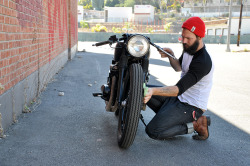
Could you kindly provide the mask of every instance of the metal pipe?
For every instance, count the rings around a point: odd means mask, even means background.
[[[240,13],[239,24],[238,33],[237,46],[239,46],[240,42],[241,26],[242,18],[243,3],[242,0],[241,1],[241,6]]]
[[[226,51],[229,52],[231,52],[230,47],[230,42],[231,28],[231,24],[232,10],[232,0],[230,0],[229,13],[229,21],[228,28],[227,43],[227,47]]]

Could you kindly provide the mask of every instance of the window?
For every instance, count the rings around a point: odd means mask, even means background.
[[[222,34],[223,36],[227,36],[228,34],[228,29],[226,28],[224,28]]]
[[[222,29],[215,29],[215,35],[217,36],[222,35]]]
[[[207,29],[207,35],[215,35],[213,33],[213,29]]]

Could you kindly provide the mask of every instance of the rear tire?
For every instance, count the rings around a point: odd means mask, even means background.
[[[131,146],[135,138],[138,126],[138,125],[140,114],[142,104],[143,90],[143,71],[141,65],[137,64],[132,64],[129,69],[129,89],[128,96],[126,100],[126,105],[120,110],[119,110],[118,131],[117,135],[118,137],[118,146],[125,149]]]

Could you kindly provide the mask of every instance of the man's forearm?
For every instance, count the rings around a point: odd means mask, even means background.
[[[176,86],[165,86],[167,87],[152,88],[153,93],[152,94],[152,95],[165,96],[171,96],[173,97],[178,96],[179,90],[180,89]]]
[[[178,60],[170,58],[169,59],[170,63],[172,67],[176,72],[177,70],[177,72],[182,70],[181,67],[181,66]]]

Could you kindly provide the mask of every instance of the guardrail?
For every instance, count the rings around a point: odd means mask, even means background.
[[[112,35],[117,35],[118,37],[122,35],[122,33],[117,33],[119,34],[107,32],[109,33],[103,32],[93,32],[95,33],[89,32],[78,32],[78,41],[92,41],[99,42],[109,38]],[[160,33],[155,34],[145,33],[143,34],[147,36],[155,43],[177,43],[179,42],[178,39],[180,36],[179,34],[169,34],[165,33],[159,34]],[[226,44],[227,42],[227,36],[222,36],[208,35],[203,39],[204,43],[219,44]],[[240,39],[240,44],[250,44],[250,34],[248,35],[242,35]],[[231,44],[237,44],[237,36],[233,35],[231,35]]]

